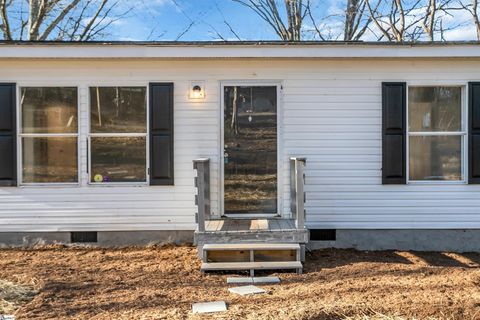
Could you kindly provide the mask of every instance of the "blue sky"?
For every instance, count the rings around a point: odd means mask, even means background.
[[[133,10],[129,13],[127,18],[117,21],[109,30],[112,38],[118,40],[175,40],[194,20],[194,25],[179,40],[214,40],[219,39],[217,32],[227,39],[232,40],[236,39],[235,35],[230,32],[228,27],[224,22],[224,17],[242,39],[276,39],[270,28],[247,8],[228,0],[179,0],[175,2],[170,0],[132,0],[123,5],[134,4]],[[117,8],[119,12],[124,8]]]
[[[193,22],[191,28],[178,40],[219,40],[218,32],[226,40],[238,40],[223,21],[226,19],[242,40],[277,40],[278,38],[270,27],[249,9],[231,0],[121,0],[121,4],[116,8],[117,12],[122,12],[129,8],[133,7],[132,11],[124,18],[115,22],[110,28],[108,38],[112,40],[130,40],[134,41],[149,40],[175,40]],[[312,0],[314,13],[319,22],[321,17],[329,17],[328,27],[332,30],[332,34],[340,35],[342,30],[342,16],[344,8],[344,0]],[[470,22],[470,18],[466,12],[456,11],[454,16],[447,17],[444,23],[463,24],[459,27],[446,33],[447,40],[474,40],[476,35],[475,29]],[[363,40],[374,40],[377,38],[367,34]],[[308,28],[311,22],[307,20],[306,27]]]

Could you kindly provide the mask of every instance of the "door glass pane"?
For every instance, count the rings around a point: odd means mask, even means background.
[[[409,163],[410,180],[462,180],[461,165],[462,158],[461,154],[462,146],[462,136],[410,136],[409,145],[410,158]]]
[[[409,87],[409,114],[408,118],[409,122],[409,132],[427,132],[450,131],[461,131],[461,87]]]
[[[91,120],[91,133],[146,133],[146,87],[90,87],[90,94]]]
[[[224,88],[224,209],[225,213],[277,213],[277,96],[276,87],[250,87],[230,86]]]
[[[22,139],[23,183],[74,183],[78,182],[77,145],[77,137],[64,137],[60,138],[54,137],[43,138],[37,137],[26,137]]]
[[[91,182],[101,183],[116,182],[146,182],[146,137],[91,137]]]
[[[24,87],[21,89],[22,127],[22,133],[77,133],[77,89],[73,87]]]

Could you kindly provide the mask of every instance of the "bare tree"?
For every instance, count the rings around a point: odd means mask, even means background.
[[[373,19],[367,14],[366,4],[367,6],[366,0],[347,0],[346,8],[345,12],[344,33],[344,41],[356,41],[360,40],[367,30],[369,26]]]
[[[452,25],[446,29],[443,23],[443,18],[448,15],[451,8],[449,6],[453,0],[416,0],[412,1],[400,0],[365,0],[370,16],[376,27],[376,31],[381,32],[377,40],[384,40],[400,42],[403,41],[413,41],[423,39],[434,40],[437,33],[441,34],[443,39],[443,32],[457,27],[459,25]],[[376,6],[371,4],[376,1]]]
[[[282,15],[278,4],[276,0],[232,0],[252,10],[261,18],[269,24],[280,38],[285,41],[298,41],[302,40],[302,29],[303,21],[310,7],[310,0],[284,0],[284,15]],[[286,19],[283,17],[285,15]]]
[[[426,5],[421,23],[424,33],[429,41],[434,41],[435,34],[438,30],[443,39],[443,34],[446,28],[444,26],[442,22],[442,17],[440,14],[446,15],[450,15],[451,8],[448,6],[454,1],[450,0],[428,0],[428,4]],[[446,29],[456,28],[456,25],[453,25]]]
[[[480,15],[479,11],[480,11],[479,5],[479,1],[477,0],[468,0],[468,2],[463,0],[460,0],[459,2],[461,9],[466,10],[471,16],[476,29],[477,39],[478,40],[480,40]]]
[[[372,19],[368,14],[365,0],[346,0],[345,5],[344,15],[333,14],[322,17],[318,17],[318,11],[323,10],[325,6],[317,5],[315,8],[310,0],[283,0],[283,5],[281,0],[231,0],[245,6],[254,12],[271,26],[280,39],[287,41],[299,41],[307,38],[319,39],[323,41],[340,38],[342,34],[345,41],[359,41],[368,29]],[[337,24],[339,17],[344,25],[343,31],[337,28]],[[307,17],[309,21],[308,29],[306,21]]]
[[[414,27],[420,20],[416,21],[412,21],[412,18],[407,20],[409,13],[416,9],[421,0],[417,1],[407,9],[405,9],[402,0],[379,0],[375,6],[372,6],[372,0],[365,0],[371,17],[376,27],[381,33],[377,40],[385,39],[389,41],[395,41],[400,42],[405,40],[406,35],[410,28]],[[410,35],[410,39],[414,36]]]
[[[119,1],[107,0],[0,0],[0,27],[4,40],[30,40],[34,41],[55,40],[61,40],[84,41],[91,40],[103,35],[103,32],[113,23],[126,15],[130,10],[128,9],[121,13],[114,14],[114,9],[117,5]]]

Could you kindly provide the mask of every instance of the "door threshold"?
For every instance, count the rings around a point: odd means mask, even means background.
[[[280,219],[284,218],[280,215],[276,214],[244,214],[238,213],[240,214],[225,214],[221,216],[221,218],[234,219]]]

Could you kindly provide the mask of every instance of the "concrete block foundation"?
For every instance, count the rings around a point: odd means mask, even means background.
[[[336,241],[310,241],[306,246],[310,250],[329,248],[336,248],[366,250],[403,250],[426,251],[476,252],[480,252],[480,229],[422,229],[380,230],[336,229]]]
[[[336,241],[311,241],[305,246],[309,250],[329,248],[336,248],[364,250],[404,250],[427,251],[476,252],[480,252],[480,229],[451,229],[447,230],[417,229],[387,230],[373,229],[369,230],[351,229],[336,229]],[[85,243],[85,245],[101,247],[142,246],[170,243],[180,244],[193,242],[194,231],[188,230],[180,231],[117,231],[97,232],[97,243]],[[71,244],[71,232],[0,232],[0,248],[17,247],[27,248],[39,245],[64,244]]]
[[[84,245],[102,247],[144,246],[157,244],[176,243],[174,244],[193,243],[193,235],[194,231],[185,230],[181,231],[107,231],[97,232],[97,243],[78,243]],[[71,244],[71,232],[0,232],[0,248],[19,247],[27,248],[36,246],[58,244]]]

